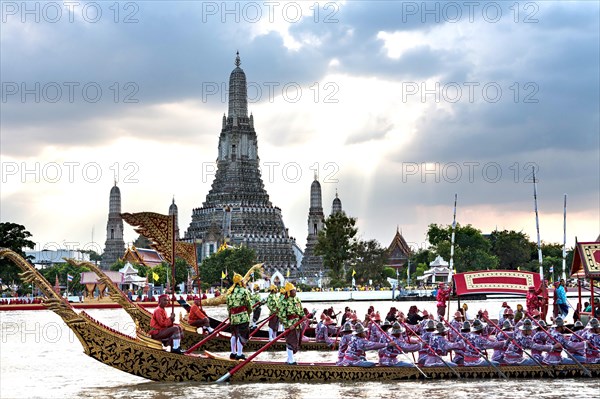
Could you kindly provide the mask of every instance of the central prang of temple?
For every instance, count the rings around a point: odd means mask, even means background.
[[[281,209],[272,205],[263,183],[259,166],[257,136],[252,115],[248,116],[247,105],[247,88],[246,75],[240,67],[240,58],[238,53],[235,62],[236,67],[231,73],[229,83],[229,97],[228,114],[223,116],[218,148],[217,171],[211,188],[202,207],[193,209],[191,223],[185,235],[186,240],[192,240],[199,244],[199,261],[213,253],[224,243],[235,246],[240,244],[253,248],[256,252],[258,262],[264,262],[266,271],[296,274],[298,267],[294,251],[295,241],[288,233],[282,219]]]

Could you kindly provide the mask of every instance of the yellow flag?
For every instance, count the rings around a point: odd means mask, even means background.
[[[159,275],[155,272],[152,273],[152,274],[154,281],[158,281],[159,279]]]
[[[352,273],[352,277],[354,277],[356,275],[356,271],[353,269]]]
[[[288,267],[286,277],[290,277],[290,271]]]
[[[222,270],[221,279],[225,279],[226,277],[226,275]]]

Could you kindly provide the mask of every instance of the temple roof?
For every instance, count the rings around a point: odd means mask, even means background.
[[[332,203],[332,214],[340,213],[343,212],[342,205],[341,201],[338,196],[337,190],[336,188],[336,192],[335,197]]]
[[[435,261],[430,262],[430,267],[446,267],[450,264],[448,262],[444,260],[441,256],[438,255],[434,260]]]
[[[172,203],[169,208],[169,214],[177,213],[178,209],[177,204],[176,206],[175,202],[173,197]]]
[[[148,267],[153,267],[158,265],[162,263],[164,259],[157,251],[152,249],[138,248],[134,246],[127,249],[122,259],[133,263],[142,264]]]
[[[310,192],[310,206],[311,210],[317,210],[317,209],[322,211],[322,195],[320,182],[317,179],[315,174],[315,180],[312,182]]]
[[[137,275],[138,271],[138,270],[134,268],[132,264],[129,262],[127,262],[123,268],[119,269],[119,272],[123,274],[124,275],[128,275],[132,274]]]
[[[579,278],[584,277],[597,279],[600,278],[600,241],[594,242],[577,242],[574,253],[570,274],[571,278]]]
[[[397,248],[406,258],[411,254],[411,250],[406,241],[400,232],[398,227],[396,233],[388,249],[388,253],[391,258]]]
[[[94,284],[98,283],[98,276],[93,272],[81,272],[80,284]],[[123,274],[119,272],[115,271],[104,271],[104,274],[109,277],[112,282],[119,284],[123,283]]]

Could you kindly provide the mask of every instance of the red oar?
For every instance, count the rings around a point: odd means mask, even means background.
[[[388,335],[379,325],[379,324],[373,322],[372,318],[369,317],[369,318],[373,324],[374,323],[382,334],[383,334],[387,341],[391,343],[399,350],[401,354],[405,356],[405,357],[410,363],[410,358],[409,358],[404,350],[395,342],[393,338]],[[419,372],[426,378],[429,378],[416,363],[413,363],[414,367],[416,367]]]
[[[229,324],[228,322],[229,318],[227,318],[211,333],[199,342],[184,352],[187,354],[191,353],[197,349],[220,332],[226,328]]]
[[[253,337],[260,329],[274,317],[278,314],[275,313],[266,318],[264,320],[249,336],[249,338]]]
[[[487,358],[487,353],[481,350],[475,346],[463,335],[455,328],[449,323],[445,319],[441,318],[444,323],[449,327],[466,343],[477,353],[487,362],[489,366],[493,367],[502,378],[507,379],[507,376],[496,366]]]
[[[526,352],[524,348],[518,344],[516,338],[511,337],[496,324],[484,315],[482,314],[483,318],[497,330],[501,333],[518,348],[526,355],[531,359],[539,366],[549,373],[550,376],[554,378],[555,376],[552,370],[551,371],[548,367],[544,367],[537,359],[527,352]]]
[[[311,314],[306,315],[290,327],[284,331],[267,344],[251,355],[244,361],[240,363],[233,368],[215,382],[219,383],[227,380],[234,374],[247,364],[253,359],[261,353],[271,346],[278,340],[289,333],[293,329],[300,325],[303,322],[313,317],[317,310],[313,310]]]
[[[591,341],[584,338],[576,333],[572,330],[565,326],[565,329],[569,332],[574,335],[581,340],[588,343],[586,344],[588,345],[597,351],[600,351],[600,349],[592,344]]]
[[[194,345],[186,351],[185,350],[185,354],[189,354],[197,349],[206,342],[214,337],[220,332],[222,331],[229,326],[230,323],[228,323],[229,319],[229,317],[228,317],[216,327],[212,333],[211,333],[201,341]],[[259,305],[262,305],[262,302],[258,302],[252,306],[254,308]]]
[[[593,377],[592,376],[591,372],[580,363],[567,349],[563,347],[563,351],[567,354],[567,356],[575,362],[583,371],[586,376],[591,377]],[[527,314],[534,323],[550,338],[557,344],[559,344],[562,348],[562,344],[557,340],[546,330],[528,313]]]
[[[420,341],[429,351],[440,359],[446,367],[450,369],[457,377],[457,378],[461,379],[461,377],[459,373],[452,367],[439,355],[437,353],[430,345],[426,342],[413,330],[405,323],[402,323],[402,325]],[[417,363],[419,362],[415,362],[415,366]]]
[[[338,327],[337,328],[336,338],[333,345],[332,346],[332,352],[337,347],[339,335],[342,328],[342,326]]]

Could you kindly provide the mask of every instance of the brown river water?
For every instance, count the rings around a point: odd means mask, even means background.
[[[260,384],[228,383],[224,384],[168,383],[154,382],[130,375],[102,364],[85,355],[79,342],[57,315],[46,310],[0,312],[1,339],[0,344],[0,398],[78,398],[82,397],[123,398],[224,398],[237,399],[260,398],[285,399],[308,398],[419,398],[433,399],[518,398],[535,399],[539,398],[586,399],[600,398],[600,379],[482,380],[462,380],[358,383],[351,381],[327,384],[303,383],[292,384],[274,383]],[[405,312],[412,303],[404,302],[379,301],[375,302],[306,303],[306,308],[319,310],[332,305],[337,312],[350,305],[362,318],[371,304],[384,316],[392,305]],[[134,324],[126,313],[120,310],[88,310],[89,314],[111,327],[133,336],[135,329]],[[337,352],[301,352],[296,359],[301,362],[314,361],[334,361]],[[485,306],[493,318],[498,314],[502,300],[482,302],[476,301],[468,304],[473,313]],[[285,353],[263,353],[256,359],[285,361]],[[211,316],[222,320],[227,312],[223,306],[206,309]],[[416,302],[419,309],[435,310],[435,302]],[[508,300],[509,305],[514,309],[519,300]],[[368,354],[369,360],[377,360],[377,354],[373,352]],[[457,308],[455,302],[450,309]]]

